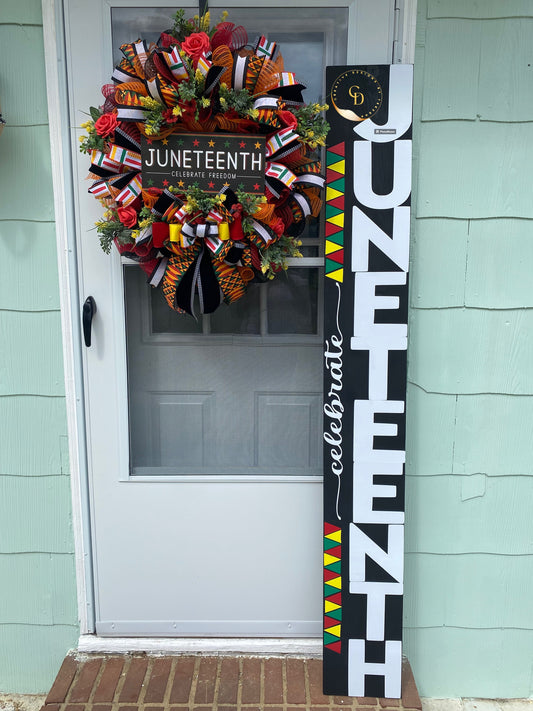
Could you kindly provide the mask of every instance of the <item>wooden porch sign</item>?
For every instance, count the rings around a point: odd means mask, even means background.
[[[325,299],[324,430],[324,690],[325,694],[400,698],[401,689],[404,522],[405,409],[412,126],[412,65],[377,65],[333,67],[327,69],[328,120],[331,126],[327,149]]]

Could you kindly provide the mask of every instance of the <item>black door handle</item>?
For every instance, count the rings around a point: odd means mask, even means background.
[[[97,310],[96,303],[93,297],[89,296],[85,301],[83,306],[82,317],[84,340],[86,346],[91,347],[91,329],[93,317]]]

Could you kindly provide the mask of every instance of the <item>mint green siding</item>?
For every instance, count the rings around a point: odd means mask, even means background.
[[[3,114],[8,123],[0,138],[0,241],[2,249],[2,277],[0,281],[0,420],[1,424],[0,470],[0,692],[47,692],[67,650],[75,645],[78,632],[69,471],[56,250],[40,0],[3,0],[0,12],[0,96]]]
[[[531,516],[533,473],[531,450],[533,439],[533,295],[531,272],[533,261],[533,204],[530,179],[533,154],[533,74],[531,52],[533,5],[529,1],[418,0],[417,47],[415,62],[414,192],[408,402],[405,645],[422,696],[529,697],[533,692],[531,672],[533,645],[533,611],[530,588],[533,574],[533,543]]]

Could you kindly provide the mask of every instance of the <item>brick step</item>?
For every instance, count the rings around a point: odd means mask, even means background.
[[[41,711],[193,711],[338,711],[345,709],[421,711],[421,703],[409,664],[405,660],[403,668],[403,691],[401,700],[328,696],[322,695],[322,662],[317,659],[240,657],[218,656],[153,656],[144,654],[126,655],[80,655],[70,654],[65,659]]]

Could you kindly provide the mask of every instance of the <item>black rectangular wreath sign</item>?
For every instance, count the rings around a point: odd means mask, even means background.
[[[193,185],[208,193],[218,193],[223,187],[232,185],[236,189],[253,194],[262,195],[264,191],[265,159],[265,136],[237,134],[182,133],[171,135],[162,140],[142,138],[141,145],[143,184],[147,187],[163,188],[174,186],[183,192]]]
[[[328,137],[325,239],[324,482],[324,690],[325,694],[398,698],[401,694],[405,457],[405,407],[412,132],[412,65],[374,65],[333,67],[327,69],[328,122],[332,126]]]

